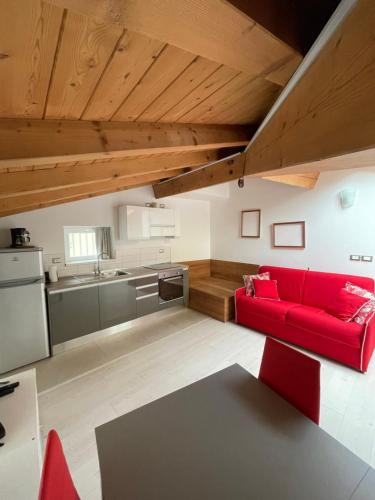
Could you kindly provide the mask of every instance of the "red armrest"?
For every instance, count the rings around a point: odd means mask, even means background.
[[[364,329],[361,358],[361,371],[366,373],[372,355],[375,348],[375,313],[364,328]]]
[[[239,288],[235,290],[235,298],[245,295],[246,295],[245,291],[245,287],[241,287],[243,288]]]

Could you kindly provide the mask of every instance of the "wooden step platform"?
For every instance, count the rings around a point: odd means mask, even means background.
[[[236,289],[243,287],[242,274],[257,274],[259,266],[257,265],[236,262],[213,260],[205,260],[203,261],[193,261],[185,262],[189,267],[189,277],[190,281],[189,294],[189,307],[224,322],[234,319],[235,315],[234,295]]]

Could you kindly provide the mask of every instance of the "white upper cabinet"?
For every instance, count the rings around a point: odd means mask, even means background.
[[[175,226],[175,215],[174,210],[162,208],[150,208],[150,225],[153,226]]]
[[[171,209],[153,208],[138,206],[121,206],[119,209],[119,234],[121,240],[141,240],[153,238],[172,238],[180,236],[180,226],[178,213]]]
[[[121,206],[119,209],[119,231],[121,240],[141,240],[150,238],[150,225],[149,208],[140,206]]]

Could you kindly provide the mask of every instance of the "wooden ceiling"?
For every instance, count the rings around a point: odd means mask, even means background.
[[[0,216],[155,182],[218,159],[246,145],[301,61],[304,48],[290,36],[298,25],[295,15],[282,19],[286,29],[279,35],[275,19],[266,18],[255,2],[246,3],[246,9],[240,1],[206,0],[177,0],[173,2],[161,0],[0,0]],[[267,0],[268,12],[281,4],[276,0]],[[292,0],[283,0],[284,8],[291,5]]]

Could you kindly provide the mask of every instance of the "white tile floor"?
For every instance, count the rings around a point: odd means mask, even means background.
[[[94,341],[71,351],[65,352],[36,365],[39,389],[44,389],[39,395],[40,417],[44,436],[51,427],[57,429],[61,437],[77,488],[83,500],[101,499],[99,470],[94,433],[95,427],[234,363],[239,363],[257,377],[266,336],[231,323],[224,324],[189,309],[177,308],[167,312],[165,317],[159,315],[143,319],[141,324],[117,335]],[[321,427],[375,468],[375,361],[371,363],[368,373],[364,375],[353,370],[319,357],[322,364]]]

